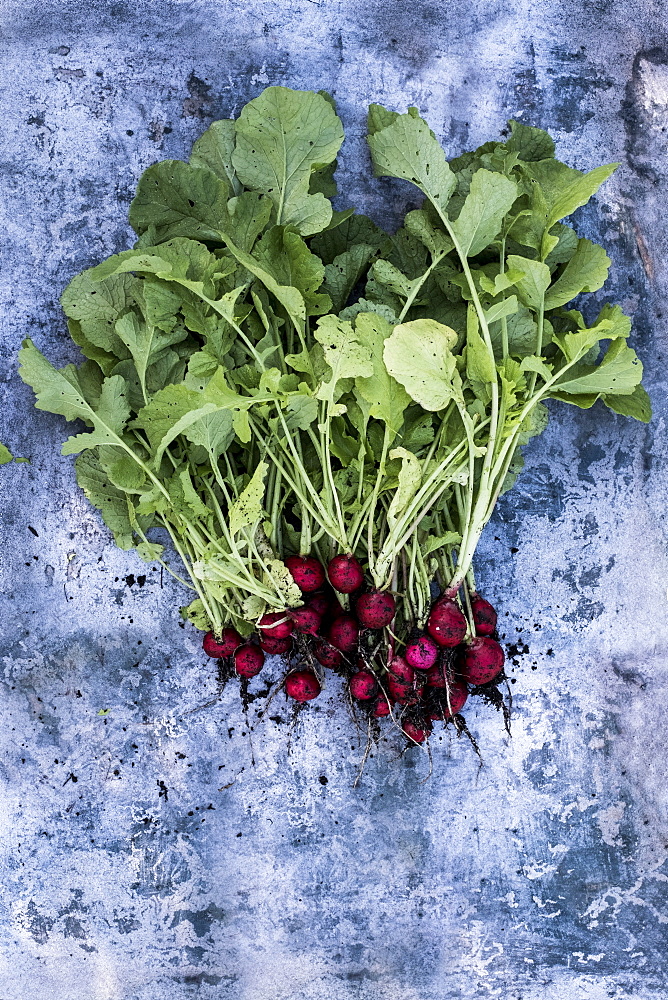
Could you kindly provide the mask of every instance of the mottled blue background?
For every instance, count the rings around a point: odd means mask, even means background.
[[[2,440],[32,464],[0,468],[2,595],[0,1000],[488,1000],[664,1000],[668,992],[668,848],[666,762],[668,716],[666,354],[668,53],[663,3],[538,0],[460,4],[369,0],[134,2],[3,0],[2,9]],[[588,413],[554,405],[551,427],[528,451],[526,471],[488,529],[477,564],[483,591],[502,608],[516,697],[512,741],[491,709],[473,705],[466,718],[484,748],[484,768],[462,740],[435,736],[431,779],[427,755],[386,738],[368,764],[359,788],[352,787],[363,748],[340,705],[336,684],[299,719],[288,754],[289,717],[282,700],[274,703],[278,723],[244,717],[231,688],[217,703],[215,680],[194,632],[178,623],[179,587],[115,547],[76,488],[71,462],[57,455],[65,423],[33,409],[31,394],[15,377],[15,352],[27,333],[58,363],[77,358],[58,307],[59,294],[73,273],[130,244],[125,213],[140,171],[159,158],[181,157],[211,120],[232,114],[268,84],[331,90],[349,136],[340,161],[343,198],[391,226],[414,193],[371,177],[363,139],[366,104],[417,105],[452,155],[497,135],[509,116],[550,129],[563,159],[584,169],[616,159],[623,165],[579,220],[584,232],[604,243],[614,263],[611,282],[596,300],[618,299],[635,318],[633,341],[644,362],[656,415],[648,428],[596,407]]]

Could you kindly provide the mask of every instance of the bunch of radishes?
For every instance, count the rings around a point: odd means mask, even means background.
[[[321,693],[325,666],[346,678],[351,702],[374,719],[393,716],[411,743],[422,743],[429,737],[434,720],[456,721],[469,695],[469,686],[480,689],[501,681],[505,654],[494,636],[497,618],[494,608],[477,593],[465,594],[468,619],[454,596],[440,596],[432,605],[423,629],[414,624],[402,641],[397,635],[396,602],[391,592],[367,589],[362,565],[354,555],[336,555],[326,568],[313,556],[288,556],[284,562],[304,597],[303,606],[265,614],[258,620],[256,633],[245,641],[234,627],[224,627],[219,637],[208,631],[202,643],[208,656],[232,660],[236,674],[247,680],[260,673],[267,653],[288,656],[290,665],[282,682],[287,696],[299,704],[312,700]]]

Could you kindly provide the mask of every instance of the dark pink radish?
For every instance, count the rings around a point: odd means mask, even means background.
[[[491,604],[483,598],[475,594],[472,598],[471,605],[476,632],[479,636],[491,636],[496,629],[497,621],[497,613]]]
[[[427,624],[427,630],[432,638],[442,647],[453,647],[462,642],[467,631],[467,620],[456,603],[450,599],[442,598],[434,604],[431,610]]]
[[[445,672],[442,667],[435,665],[426,672],[426,686],[433,688],[445,688],[447,684]]]
[[[374,708],[372,714],[373,717],[378,718],[386,717],[390,715],[391,711],[390,705],[384,696],[380,696],[377,700]]]
[[[298,702],[305,702],[315,698],[321,693],[321,688],[318,680],[315,674],[309,670],[303,670],[290,674],[285,681],[285,690],[287,695]]]
[[[502,670],[505,658],[503,650],[498,642],[488,637],[477,637],[468,644],[464,653],[461,672],[464,679],[469,683],[475,685],[486,684],[493,680]]]
[[[265,653],[273,655],[282,655],[289,651],[292,645],[292,640],[290,636],[283,638],[276,638],[270,635],[265,635],[260,633],[260,646]]]
[[[291,609],[290,614],[295,630],[300,633],[316,635],[318,631],[321,621],[321,616],[314,608],[307,606]]]
[[[416,640],[407,644],[404,654],[406,660],[410,665],[416,669],[425,671],[430,669],[436,662],[439,651],[438,645],[428,635],[422,635]]]
[[[352,555],[345,555],[341,554],[334,557],[328,564],[327,572],[331,584],[338,592],[347,594],[352,593],[360,588],[364,581],[364,573],[358,560]]]
[[[293,630],[293,624],[287,611],[275,612],[264,614],[259,620],[257,626],[260,635],[270,636],[271,638],[282,639],[289,637]]]
[[[323,593],[308,594],[310,595],[306,598],[305,605],[314,610],[321,618],[326,615],[330,607],[330,597]]]
[[[376,678],[370,670],[362,669],[351,676],[349,683],[350,695],[357,700],[365,701],[375,698],[378,692],[378,684]]]
[[[403,731],[412,742],[420,744],[423,743],[430,733],[430,729],[427,727],[426,723],[422,725],[418,725],[410,721],[404,721],[402,724]]]
[[[388,668],[388,689],[390,694],[398,703],[405,704],[418,698],[415,689],[415,675],[414,670],[403,657],[398,656],[393,659]]]
[[[257,675],[262,668],[265,659],[264,652],[256,645],[249,643],[245,643],[237,648],[234,654],[234,663],[236,672],[240,677],[247,678],[251,678]]]
[[[356,603],[356,612],[358,620],[363,627],[373,629],[380,629],[390,624],[395,616],[396,604],[394,597],[387,592],[373,591],[360,596]]]
[[[343,663],[343,657],[341,652],[323,639],[315,648],[314,654],[319,663],[324,666],[334,669],[338,668]]]
[[[284,561],[295,582],[302,592],[309,593],[318,590],[325,581],[325,571],[322,565],[316,558],[309,556],[289,556]]]
[[[327,635],[330,644],[344,653],[348,653],[354,651],[357,646],[359,634],[359,630],[357,622],[351,615],[344,614],[334,620],[330,626]]]
[[[213,632],[209,632],[204,636],[202,645],[205,653],[210,657],[223,658],[231,655],[238,646],[242,644],[242,639],[240,635],[234,628],[227,627],[222,630],[220,639],[216,639]]]

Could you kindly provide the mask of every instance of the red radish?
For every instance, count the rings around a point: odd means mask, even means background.
[[[364,701],[374,699],[378,691],[378,684],[376,678],[370,670],[362,669],[351,676],[349,684],[349,689],[352,697],[358,700]]]
[[[230,656],[234,651],[243,641],[240,635],[234,628],[227,627],[222,630],[220,639],[218,641],[210,630],[204,637],[202,645],[205,653],[210,657],[221,658]]]
[[[282,612],[274,612],[265,614],[258,620],[257,627],[261,635],[265,635],[277,639],[284,639],[291,635],[293,628],[293,624],[287,611]]]
[[[328,637],[330,644],[345,653],[351,652],[356,649],[358,641],[359,631],[358,625],[355,619],[350,615],[344,614],[334,620],[331,625],[328,631]]]
[[[325,593],[315,593],[309,595],[305,602],[306,606],[312,609],[322,618],[330,608],[330,599]]]
[[[238,675],[244,678],[251,678],[257,675],[262,668],[265,659],[263,651],[256,645],[249,643],[245,643],[237,648],[234,654],[234,661],[235,669]]]
[[[374,708],[372,714],[373,717],[378,718],[389,716],[391,712],[390,706],[387,700],[384,696],[380,696],[377,700]]]
[[[468,690],[465,684],[461,681],[449,680],[447,687],[439,696],[437,704],[430,712],[429,718],[434,719],[447,719],[460,712],[467,700],[468,696]]]
[[[395,615],[396,609],[396,603],[394,597],[386,592],[372,591],[360,596],[356,604],[356,611],[359,622],[364,627],[374,629],[383,628],[391,623]]]
[[[260,646],[264,652],[274,655],[280,655],[288,652],[292,645],[292,641],[291,637],[281,638],[276,638],[270,635],[265,635],[260,633]]]
[[[315,698],[321,693],[321,687],[315,674],[309,670],[304,670],[292,673],[285,679],[285,691],[288,696],[299,702],[305,702]]]
[[[352,555],[342,555],[335,556],[329,563],[327,569],[329,580],[336,591],[347,594],[352,593],[360,588],[364,581],[364,573],[358,560]]]
[[[447,684],[445,672],[443,668],[438,666],[434,666],[427,671],[426,678],[426,686],[433,688],[445,688]]]
[[[309,556],[289,556],[284,561],[299,589],[304,593],[308,593],[318,590],[325,581],[325,571],[322,565],[316,558]]]
[[[404,654],[406,661],[414,668],[420,670],[429,670],[436,662],[438,656],[439,648],[437,644],[427,635],[422,635],[415,642],[409,643],[406,647]]]
[[[502,670],[505,658],[503,650],[498,642],[488,637],[476,637],[467,646],[463,658],[462,675],[465,680],[474,685],[486,684],[493,680]]]
[[[291,609],[290,614],[294,627],[295,631],[306,634],[317,634],[321,621],[321,616],[313,607],[307,606]]]
[[[445,598],[438,601],[433,605],[427,624],[427,630],[432,638],[442,647],[453,647],[462,642],[467,630],[467,621],[457,604],[452,600]]]
[[[404,721],[402,725],[403,732],[408,736],[411,741],[419,744],[423,743],[428,736],[430,731],[426,724],[419,726],[409,721]]]
[[[343,661],[342,653],[336,648],[324,640],[315,647],[314,654],[319,663],[324,666],[335,669],[339,667]]]
[[[478,595],[472,595],[471,605],[476,632],[479,636],[491,636],[496,629],[497,619],[497,613],[491,604],[483,598]]]
[[[417,698],[415,690],[415,674],[413,668],[407,663],[403,657],[398,656],[393,659],[388,668],[388,689],[390,694],[398,703],[405,704]]]

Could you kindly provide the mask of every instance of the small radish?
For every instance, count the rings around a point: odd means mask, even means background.
[[[293,625],[288,612],[272,612],[262,616],[257,623],[257,627],[261,635],[265,635],[275,639],[284,639],[290,636],[293,630]]]
[[[352,593],[360,588],[364,581],[364,573],[358,560],[352,555],[345,555],[341,554],[334,557],[328,564],[327,572],[330,581],[335,590],[347,594]]]
[[[447,683],[444,669],[442,667],[435,665],[427,671],[426,678],[426,686],[433,688],[445,688]]]
[[[303,670],[290,674],[285,681],[285,690],[287,695],[298,702],[305,702],[316,698],[321,692],[321,687],[315,674],[309,670]]]
[[[496,629],[497,619],[497,613],[491,604],[483,598],[476,594],[472,596],[471,605],[476,632],[479,636],[491,636]]]
[[[271,635],[265,635],[261,633],[259,642],[261,648],[265,653],[275,655],[282,655],[289,651],[292,645],[292,640],[290,636],[283,638],[276,638]]]
[[[356,604],[356,611],[359,622],[364,627],[374,629],[380,629],[390,624],[395,616],[396,604],[394,597],[386,592],[372,591],[360,596]]]
[[[245,643],[237,648],[234,654],[234,663],[236,672],[240,677],[247,678],[251,678],[257,675],[262,668],[265,659],[263,651],[257,646],[250,643]]]
[[[324,666],[335,669],[342,665],[343,659],[342,653],[336,648],[324,640],[315,647],[314,654],[319,663]]]
[[[295,631],[305,634],[317,634],[321,621],[321,616],[313,607],[307,606],[291,609],[290,614]]]
[[[313,556],[289,556],[284,560],[293,579],[303,594],[308,594],[322,586],[325,581],[325,569]]]
[[[433,667],[437,660],[439,649],[438,645],[428,635],[422,635],[416,641],[409,643],[406,647],[404,654],[406,661],[414,668],[420,670],[428,670]]]
[[[502,670],[505,658],[503,650],[499,643],[488,637],[477,637],[470,642],[465,649],[461,673],[465,680],[474,685],[480,685],[488,683],[493,680]]]
[[[350,615],[344,614],[334,620],[330,626],[327,635],[329,643],[344,653],[352,652],[356,649],[359,635],[359,629],[356,620]]]
[[[390,705],[384,696],[380,696],[377,700],[374,708],[372,714],[373,717],[377,718],[388,717],[391,713]]]
[[[376,697],[378,690],[378,684],[376,678],[370,670],[362,669],[351,676],[349,683],[349,689],[352,697],[357,700],[364,701],[370,700]]]
[[[448,719],[460,712],[467,700],[468,696],[468,690],[466,686],[462,681],[450,680],[446,689],[439,696],[436,706],[430,711],[430,719]]]
[[[322,618],[328,611],[330,607],[330,597],[323,593],[313,593],[308,596],[305,601],[305,606],[306,606],[312,609]]]
[[[217,640],[211,631],[204,636],[202,645],[205,653],[210,657],[223,658],[231,655],[237,647],[241,645],[243,640],[238,632],[233,628],[227,627],[223,629],[219,640]]]
[[[430,731],[426,724],[419,726],[409,721],[404,721],[402,725],[403,732],[407,735],[410,741],[419,744],[423,743],[430,733]]]
[[[406,662],[404,658],[399,656],[394,658],[388,668],[388,690],[393,699],[402,704],[416,700],[417,696],[415,689],[415,674],[413,668]]]
[[[438,600],[432,607],[427,624],[427,630],[432,638],[442,647],[453,647],[462,642],[467,630],[467,620],[455,602],[447,598]]]

